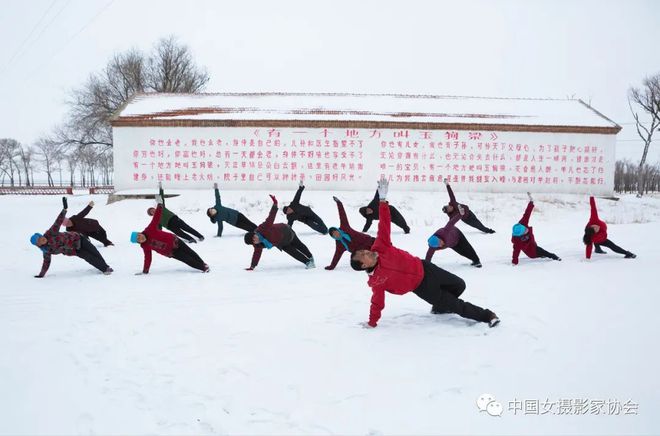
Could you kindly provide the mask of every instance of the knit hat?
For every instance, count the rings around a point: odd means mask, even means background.
[[[37,242],[39,238],[43,236],[43,235],[39,233],[35,233],[31,236],[30,240],[31,244],[37,246]]]
[[[130,238],[130,242],[134,243],[138,243],[138,239],[139,232],[134,232],[136,231],[132,232]]]
[[[253,236],[256,234],[253,232],[247,232],[244,236],[244,240],[245,244],[249,245],[253,245]]]
[[[441,240],[438,236],[434,235],[432,235],[432,236],[428,238],[428,243],[429,247],[434,248],[439,248],[440,246],[440,240]]]
[[[517,237],[519,237],[523,235],[527,229],[527,227],[522,224],[518,223],[513,226],[512,231],[512,236]]]

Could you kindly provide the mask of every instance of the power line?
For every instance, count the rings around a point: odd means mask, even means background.
[[[74,34],[65,41],[58,49],[54,51],[51,55],[45,62],[35,69],[30,72],[25,78],[30,78],[37,72],[49,64],[55,56],[59,55],[71,42],[85,30],[104,12],[113,4],[115,0],[111,0],[104,6]]]
[[[0,74],[4,72],[18,54],[23,48],[27,42],[32,36],[41,23],[55,4],[57,0],[53,0],[37,22],[33,27],[25,39],[21,43],[13,54],[7,62],[0,71]]]
[[[72,0],[67,0],[63,5],[45,26],[41,30],[35,39],[31,41],[31,42],[25,50],[17,59],[18,61],[26,53],[27,53],[32,46],[39,40],[44,33],[54,22],[61,14],[71,1]]]

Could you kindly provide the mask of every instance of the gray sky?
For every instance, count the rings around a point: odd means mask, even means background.
[[[43,0],[16,1],[0,0],[0,137],[11,137],[28,144],[60,122],[65,114],[68,91],[81,85],[88,75],[102,68],[113,53],[134,47],[148,51],[158,38],[174,33],[192,49],[199,64],[207,67],[211,77],[207,92],[289,91],[312,92],[411,93],[508,97],[579,97],[624,127],[617,146],[617,156],[638,159],[641,152],[626,99],[627,90],[648,75],[660,73],[660,1],[652,1],[436,1],[299,1]],[[660,161],[660,134],[650,158]]]

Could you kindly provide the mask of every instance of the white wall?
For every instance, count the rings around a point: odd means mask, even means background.
[[[370,190],[381,173],[392,177],[394,189],[435,190],[446,176],[458,190],[494,192],[549,192],[611,194],[613,190],[616,135],[472,131],[317,128],[119,127],[114,129],[115,186],[117,190],[153,188],[160,178],[167,187],[184,189],[207,188],[217,181],[223,189],[286,189],[303,177],[310,189],[345,190]]]

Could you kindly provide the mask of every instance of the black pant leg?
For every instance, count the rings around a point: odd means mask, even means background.
[[[325,235],[328,231],[327,227],[321,218],[317,214],[313,214],[306,218],[304,222],[307,225],[315,231]]]
[[[395,207],[391,206],[390,205],[391,222],[393,223],[402,229],[405,233],[409,233],[410,229],[406,221],[402,215]]]
[[[290,244],[286,246],[282,247],[282,250],[297,260],[306,265],[313,257],[309,250],[299,239],[295,234]]]
[[[614,243],[608,239],[606,241],[601,244],[600,245],[608,248],[617,253],[626,255],[630,253],[626,250],[618,246]]]
[[[193,235],[199,239],[203,239],[203,235],[202,235],[184,221],[181,219],[177,217],[179,220],[180,224],[180,228],[184,231]]]
[[[462,256],[470,259],[474,263],[480,263],[480,260],[476,252],[462,232],[457,229],[459,233],[459,241],[457,245],[452,249],[456,252]]]
[[[246,216],[239,212],[237,216],[237,220],[235,225],[238,229],[239,228],[248,232],[254,231],[256,229],[257,225],[250,221]]]
[[[167,224],[166,228],[183,240],[190,242],[194,242],[194,239],[182,229],[183,221],[177,216],[173,216]]]
[[[431,304],[436,311],[443,312],[455,313],[465,318],[471,319],[482,322],[488,322],[492,312],[458,298],[462,293],[465,288],[465,283],[461,278],[438,267],[430,262],[423,261],[425,277],[419,287],[413,291],[418,296]]]
[[[195,251],[194,251],[184,242],[180,240],[178,242],[178,247],[174,249],[172,253],[172,257],[188,265],[193,268],[204,271],[206,267],[204,262]]]
[[[102,272],[105,272],[109,267],[101,255],[91,242],[85,237],[80,236],[81,245],[76,255],[84,260]]]
[[[549,252],[541,247],[537,245],[536,250],[537,257],[545,258],[549,258],[555,260],[559,259],[558,258],[556,254]]]
[[[103,243],[104,247],[112,243],[108,240],[106,231],[101,226],[98,230],[90,234],[89,237],[97,240],[102,243]]]
[[[468,216],[463,218],[462,221],[466,224],[481,231],[485,233],[490,233],[492,230],[488,228],[481,223],[481,222],[471,210]]]

